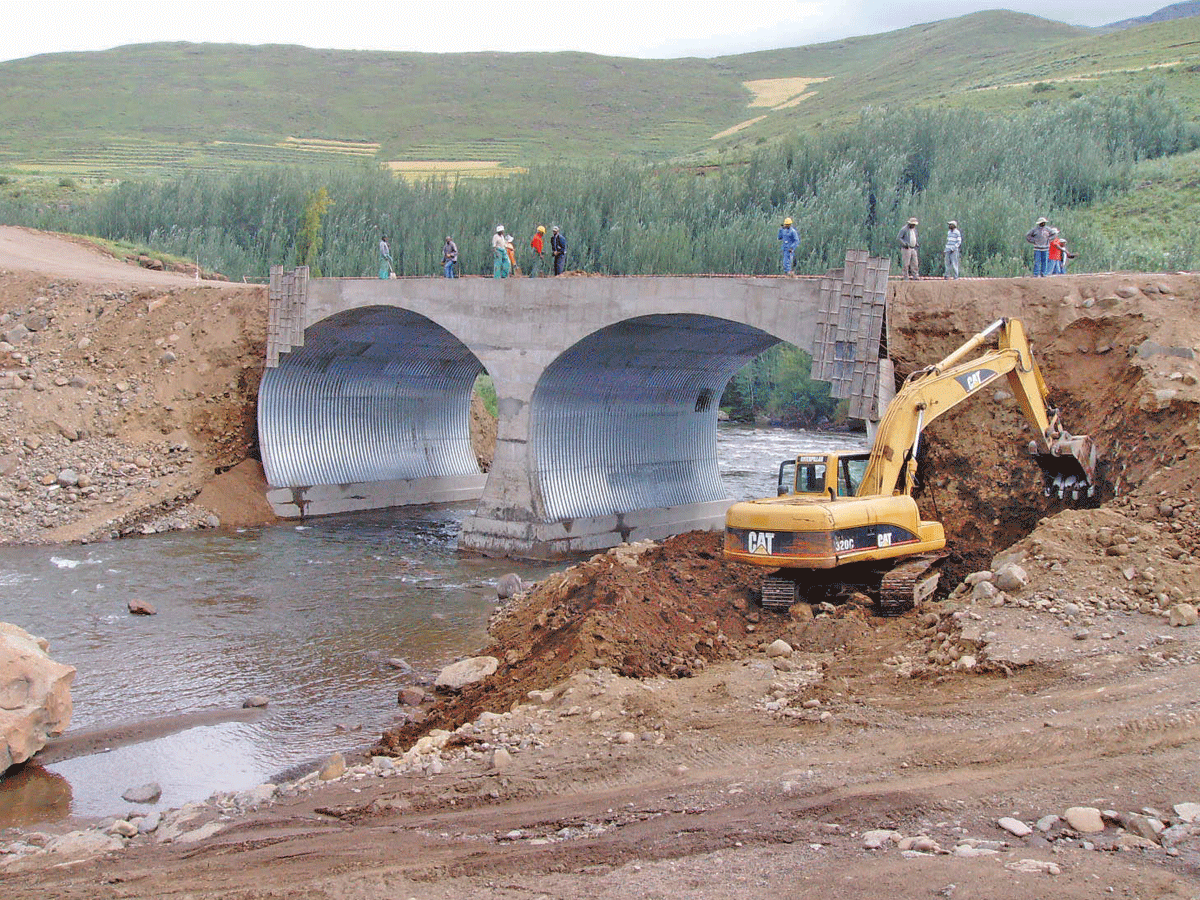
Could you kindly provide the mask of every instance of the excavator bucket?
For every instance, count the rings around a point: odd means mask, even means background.
[[[1036,442],[1030,444],[1030,451],[1043,472],[1045,496],[1056,496],[1069,502],[1092,498],[1096,492],[1096,451],[1092,440],[1088,435],[1072,436],[1065,434],[1049,443],[1049,453],[1040,453]]]

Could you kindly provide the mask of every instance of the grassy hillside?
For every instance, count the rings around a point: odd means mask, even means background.
[[[1100,88],[1134,86],[1156,75],[1194,111],[1200,110],[1200,19],[1175,21],[1104,34],[1004,11],[991,11],[877,35],[799,48],[710,59],[637,60],[576,53],[432,54],[332,51],[285,46],[150,44],[97,53],[53,54],[0,64],[0,172],[23,177],[120,177],[238,169],[248,164],[391,164],[400,171],[484,174],[558,160],[591,161],[615,158],[709,162],[744,157],[750,148],[788,132],[856,121],[864,107],[962,105],[1000,111],[1062,100]]]

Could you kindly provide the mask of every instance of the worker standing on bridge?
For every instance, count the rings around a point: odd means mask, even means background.
[[[958,227],[958,223],[952,219],[948,223],[948,229],[944,251],[944,279],[959,279],[960,255],[962,239],[962,234]]]
[[[380,259],[379,274],[380,279],[387,279],[394,273],[393,262],[387,238],[385,234],[381,236],[379,247],[379,255]]]
[[[778,233],[778,238],[781,244],[781,262],[783,274],[788,275],[792,274],[792,270],[795,251],[799,243],[799,236],[797,231],[793,226],[793,220],[788,216],[783,221]]]
[[[496,229],[492,242],[494,260],[493,265],[493,278],[506,278],[509,273],[509,262],[506,247],[506,243],[504,231],[504,226],[500,225]]]
[[[458,257],[458,248],[450,235],[447,235],[443,249],[443,260],[444,274],[446,278],[452,278],[456,277],[454,267]]]
[[[543,269],[544,251],[543,239],[546,229],[544,225],[538,225],[530,244],[535,254],[533,266],[531,272],[531,277],[537,277],[543,274]]]
[[[904,228],[899,232],[898,239],[901,249],[901,267],[903,278],[907,280],[919,280],[919,239],[917,229],[919,222],[914,216],[908,220]]]
[[[553,258],[553,273],[555,276],[563,274],[565,266],[565,255],[567,247],[567,241],[561,233],[558,225],[552,227],[551,247]]]
[[[1043,277],[1050,274],[1049,257],[1049,252],[1052,236],[1046,217],[1039,217],[1034,226],[1026,235],[1026,242],[1033,244],[1034,251],[1033,277]]]

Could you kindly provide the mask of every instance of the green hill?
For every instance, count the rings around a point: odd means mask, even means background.
[[[713,162],[794,129],[853,123],[864,108],[935,104],[1010,110],[1104,88],[1135,86],[1156,75],[1192,110],[1200,110],[1194,69],[1200,69],[1200,19],[1179,20],[1104,34],[1011,12],[991,11],[876,35],[811,46],[710,59],[638,60],[577,53],[435,54],[333,51],[291,46],[148,44],[95,53],[52,54],[0,64],[0,173],[108,177],[167,174],[188,170],[228,171],[247,164],[390,163],[400,171],[482,174],[556,160],[638,159]]]

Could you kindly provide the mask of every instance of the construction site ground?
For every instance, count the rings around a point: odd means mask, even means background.
[[[1104,494],[1097,508],[1072,510],[1042,495],[1019,412],[1003,389],[932,426],[921,509],[945,523],[953,551],[937,601],[899,617],[881,618],[862,595],[770,613],[754,603],[762,571],[723,562],[718,535],[695,533],[603,553],[541,583],[498,609],[484,653],[500,663],[486,680],[408,707],[410,721],[349,760],[349,771],[323,782],[309,775],[251,797],[223,797],[164,817],[156,830],[69,852],[53,833],[0,833],[0,887],[7,897],[472,898],[937,897],[1200,898],[1200,784],[1197,779],[1200,627],[1180,623],[1200,592],[1196,346],[1200,346],[1200,276],[1117,274],[894,285],[889,346],[901,373],[939,359],[996,317],[1023,318],[1067,425],[1095,438],[1104,458]],[[128,267],[54,237],[0,228],[0,332],[50,306],[52,314],[0,363],[11,387],[0,393],[0,509],[5,540],[98,539],[124,530],[213,524],[256,516],[253,414],[266,306],[261,287],[213,286]],[[69,456],[101,460],[87,490],[44,483]],[[1022,569],[1018,584],[975,573]],[[108,837],[106,821],[79,832]]]

